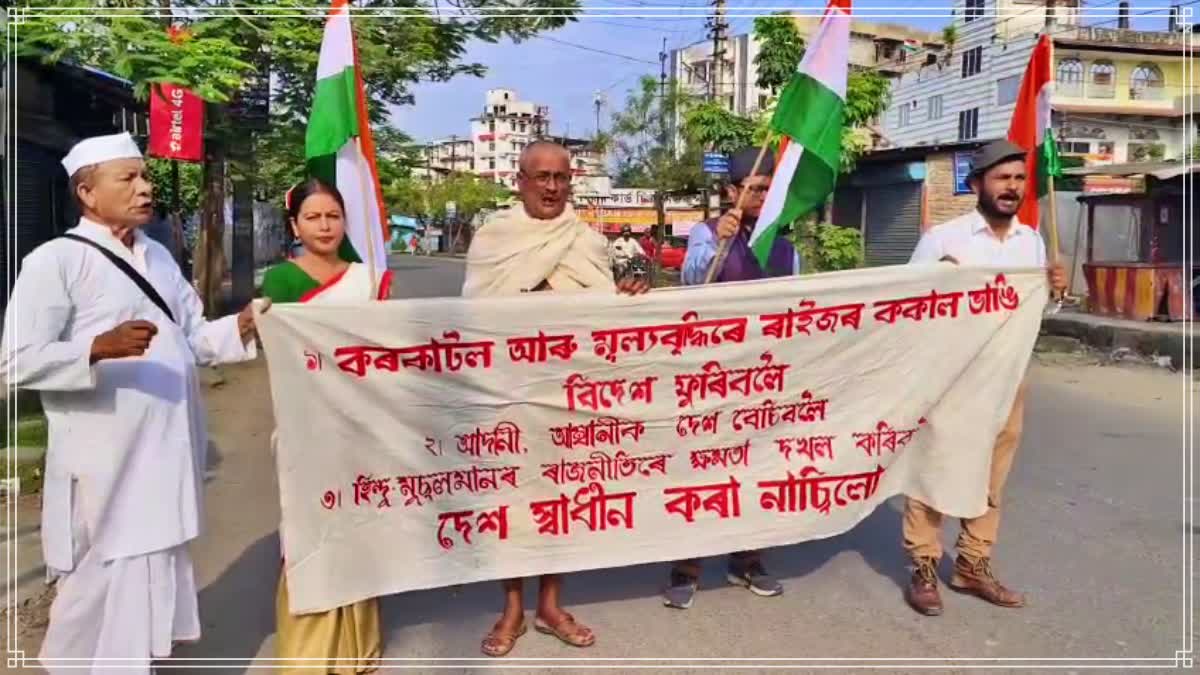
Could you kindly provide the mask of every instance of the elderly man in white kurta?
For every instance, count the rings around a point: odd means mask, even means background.
[[[116,668],[120,672],[149,673],[152,658],[168,657],[174,643],[200,637],[196,590],[186,543],[200,534],[202,484],[208,443],[195,363],[233,362],[255,358],[253,315],[249,310],[211,322],[204,320],[201,301],[167,250],[138,229],[152,218],[152,189],[138,147],[127,133],[82,140],[63,161],[82,215],[78,226],[26,256],[6,310],[0,369],[8,387],[40,391],[49,427],[42,528],[46,565],[59,584],[40,658],[47,670]]]

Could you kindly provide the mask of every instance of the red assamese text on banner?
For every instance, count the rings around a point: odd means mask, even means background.
[[[990,451],[1029,358],[1047,295],[1044,271],[987,270],[946,266],[890,268],[655,293],[635,299],[604,293],[534,294],[505,301],[445,299],[335,306],[281,306],[258,318],[269,365],[277,423],[283,536],[293,611],[319,611],[374,596],[461,583],[706,556],[794,543],[844,533],[891,495],[908,494],[951,516],[968,517],[984,512]]]

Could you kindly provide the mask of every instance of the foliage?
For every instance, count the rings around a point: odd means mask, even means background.
[[[15,34],[18,56],[40,58],[51,63],[63,59],[104,69],[133,82],[135,95],[144,100],[149,97],[149,84],[156,82],[174,82],[185,84],[206,100],[226,103],[241,86],[244,78],[253,68],[237,35],[211,30],[200,21],[184,39],[172,40],[166,31],[171,19],[168,14],[147,13],[136,8],[159,7],[158,3],[128,2],[103,13],[81,16],[81,10],[94,10],[94,3],[88,0],[28,0],[23,6],[40,10],[26,15]]]
[[[804,53],[805,43],[793,19],[788,16],[755,17],[753,33],[760,46],[759,52],[754,59],[757,72],[756,86],[770,90],[774,95],[791,79]]]
[[[859,268],[863,262],[863,252],[861,232],[857,228],[840,226],[827,223],[821,223],[812,228],[811,257],[817,271],[823,272]]]
[[[952,52],[957,41],[958,35],[957,27],[954,25],[947,25],[942,30],[941,37],[943,42],[949,51]]]
[[[456,172],[440,180],[431,182],[417,179],[410,176],[400,177],[386,184],[383,189],[389,211],[439,222],[446,220],[446,204],[453,201],[456,206],[456,222],[468,222],[477,214],[486,209],[493,208],[511,194],[505,187],[489,179],[462,172]]]
[[[868,124],[887,108],[890,102],[890,87],[888,79],[874,70],[856,70],[848,74],[845,107],[845,123],[849,126],[860,126]]]
[[[685,138],[683,147],[675,147],[668,137],[677,115],[684,115],[696,101],[673,81],[669,83],[665,97],[660,95],[658,82],[652,77],[645,75],[628,95],[624,109],[613,113],[611,128],[611,149],[616,162],[616,183],[623,187],[657,188],[667,191],[697,191],[702,184],[701,161],[702,146]]]
[[[186,218],[200,209],[201,164],[179,161],[179,211]],[[174,193],[171,176],[171,160],[152,158],[147,160],[147,167],[154,190],[154,198],[157,203],[169,207],[174,208]]]
[[[1184,155],[1184,159],[1189,162],[1195,162],[1200,161],[1200,140],[1197,140],[1192,146],[1185,151]]]
[[[857,157],[870,148],[870,136],[858,128],[869,124],[890,104],[890,91],[888,79],[873,70],[850,70],[847,81],[842,139],[841,172],[847,173],[853,170]],[[755,62],[759,70],[757,84],[774,92],[786,85],[796,70],[804,53],[804,42],[793,20],[784,16],[756,18],[754,32],[761,48]],[[770,119],[773,114],[776,101],[774,97],[753,122],[752,142],[759,145],[770,136]]]
[[[684,114],[683,129],[685,137],[690,141],[716,152],[730,153],[753,144],[756,127],[755,121],[729,111],[722,103],[715,101],[707,101],[690,107]]]
[[[815,216],[811,215],[794,223],[789,239],[796,248],[803,262],[803,274],[861,268],[863,262],[863,252],[861,234],[857,228],[815,222]]]
[[[235,0],[217,5],[210,0],[122,0],[110,3],[103,14],[94,12],[95,0],[28,0],[23,5],[39,10],[25,15],[17,35],[19,54],[51,62],[63,59],[109,71],[132,82],[137,96],[146,100],[150,83],[168,81],[190,88],[211,103],[226,104],[256,77],[271,76],[270,129],[256,135],[253,179],[259,194],[273,201],[304,176],[304,139],[324,25],[324,11],[314,11],[311,0],[277,0],[271,4]],[[387,124],[389,106],[413,103],[412,86],[421,81],[446,81],[458,75],[484,75],[485,65],[464,60],[471,41],[494,42],[506,38],[519,41],[574,20],[579,0],[369,0],[355,3],[354,9],[391,10],[391,15],[363,12],[353,23],[365,85],[372,99],[369,108],[378,151],[381,180],[390,182],[404,175],[415,161],[403,147],[411,141]],[[209,105],[206,134],[211,139],[245,149],[246,130],[229,123],[221,108]],[[160,195],[169,194],[168,183],[157,179],[169,175],[155,170]],[[497,5],[524,8],[520,13],[493,12]],[[183,27],[169,36],[168,26]]]
[[[7,453],[22,449],[45,449],[48,445],[48,437],[47,422],[44,416],[40,413],[20,415],[15,421],[15,429],[10,429],[6,421],[0,421],[0,435],[4,439],[0,445],[7,445],[10,439],[14,441],[5,452],[4,460],[15,462],[15,477],[19,480],[20,492],[28,494],[40,493],[44,481],[45,467],[45,452],[39,453],[34,460],[18,456],[13,458]],[[22,398],[37,400],[35,396],[26,396]]]
[[[54,61],[63,58],[106,69],[134,82],[140,97],[146,98],[149,82],[170,81],[190,88],[208,101],[225,102],[266,62],[257,55],[269,53],[274,123],[303,123],[309,111],[324,25],[322,12],[313,12],[311,0],[280,0],[267,4],[238,0],[221,4],[219,14],[210,0],[174,0],[166,10],[160,0],[125,0],[101,15],[83,16],[79,9],[94,9],[94,0],[27,0],[26,6],[43,9],[25,16],[18,35],[20,53]],[[577,0],[511,0],[501,3],[479,0],[371,0],[355,4],[355,9],[394,10],[390,16],[363,12],[353,26],[365,83],[375,103],[371,108],[372,122],[384,121],[387,106],[413,103],[411,86],[420,81],[445,81],[462,74],[482,76],[485,65],[463,61],[470,41],[495,42],[503,38],[522,40],[573,21],[579,6]],[[479,12],[499,4],[525,8],[522,13]],[[171,22],[187,27],[182,39],[171,40],[166,29]],[[442,12],[454,15],[447,21]]]
[[[872,138],[870,131],[864,128],[847,126],[842,129],[841,150],[839,172],[844,175],[853,172],[857,163],[857,159],[869,150],[871,146]]]

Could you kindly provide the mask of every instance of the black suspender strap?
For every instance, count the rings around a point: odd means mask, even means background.
[[[91,246],[102,254],[136,284],[143,292],[158,308],[164,312],[171,321],[176,322],[173,314],[164,300],[150,282],[127,262],[101,245],[87,238],[67,232],[63,237]]]

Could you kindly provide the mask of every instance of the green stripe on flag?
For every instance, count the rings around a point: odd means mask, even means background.
[[[1048,126],[1045,130],[1044,138],[1040,148],[1037,160],[1037,197],[1042,197],[1049,193],[1049,177],[1061,178],[1062,174],[1062,169],[1056,142],[1051,128]]]
[[[359,134],[355,71],[353,67],[348,67],[335,75],[317,80],[312,109],[307,128],[305,144],[305,158],[310,159],[327,155],[335,155],[347,140]]]
[[[812,211],[823,202],[833,190],[837,173],[826,160],[814,153],[810,153],[807,145],[797,164],[795,172],[788,187],[783,207],[779,215],[750,246],[762,269],[767,269],[767,262],[782,224],[789,224]]]
[[[811,153],[823,160],[834,172],[840,165],[841,140],[844,114],[844,102],[841,97],[814,78],[804,73],[796,73],[782,93],[771,122],[771,127],[804,147],[806,156]]]

